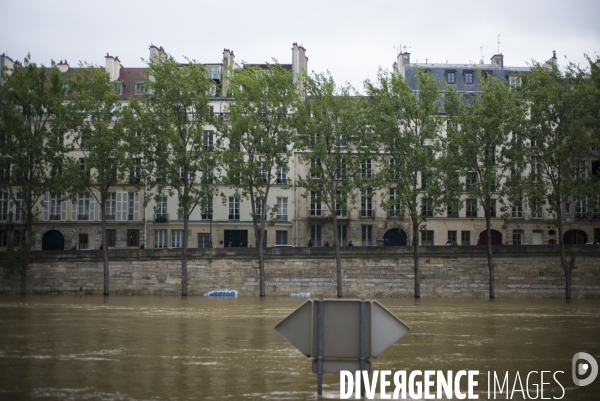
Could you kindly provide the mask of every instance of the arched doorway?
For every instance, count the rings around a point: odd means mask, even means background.
[[[406,246],[407,242],[407,236],[404,231],[397,228],[394,228],[387,231],[386,232],[383,237],[385,246]]]
[[[56,230],[50,230],[44,234],[42,241],[42,250],[64,250],[64,239],[63,234]]]
[[[502,243],[502,235],[499,231],[495,230],[491,230],[491,244],[494,245],[501,245]],[[479,238],[479,244],[482,245],[487,245],[487,230],[486,232],[485,230],[480,233]]]
[[[570,230],[566,231],[563,237],[564,244],[586,244],[588,241],[588,237],[585,231],[576,229],[574,230]]]

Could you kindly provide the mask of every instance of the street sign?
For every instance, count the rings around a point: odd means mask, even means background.
[[[407,334],[411,329],[376,300],[338,299],[322,299],[318,300],[308,300],[274,327],[276,331],[308,357],[313,357],[313,372],[318,374],[318,391],[321,395],[322,373],[338,373],[342,370],[356,371],[361,370],[370,370],[369,358],[375,358]]]

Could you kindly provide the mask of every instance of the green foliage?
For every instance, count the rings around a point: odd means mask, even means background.
[[[132,139],[138,154],[143,155],[141,162],[141,174],[146,184],[146,203],[152,193],[156,195],[177,193],[179,201],[179,214],[187,219],[197,206],[212,213],[212,200],[216,192],[217,177],[221,162],[222,138],[219,133],[222,122],[213,112],[210,103],[211,97],[209,93],[212,83],[204,66],[190,60],[185,64],[181,64],[171,58],[163,61],[155,59],[149,63],[148,75],[153,78],[145,81],[146,93],[140,101],[132,101],[130,110],[125,113],[131,131],[140,134]]]
[[[54,63],[50,69],[31,63],[29,56],[25,59],[22,67],[17,65],[10,71],[2,71],[5,83],[0,89],[0,141],[2,148],[0,155],[0,192],[7,192],[14,207],[15,220],[18,214],[21,218],[16,224],[25,224],[26,236],[26,247],[11,248],[9,253],[19,259],[19,252],[28,253],[33,243],[32,225],[39,217],[38,201],[47,192],[61,192],[64,188],[64,181],[59,177],[65,154],[68,150],[64,136],[70,125],[70,115],[65,105],[65,80]],[[26,282],[27,258],[23,256],[22,285]]]
[[[265,224],[269,215],[272,220],[277,211],[276,206],[269,205],[268,196],[271,186],[284,183],[280,171],[285,172],[285,185],[291,185],[291,179],[288,168],[295,136],[292,114],[296,108],[298,97],[291,71],[284,69],[280,64],[268,64],[266,70],[247,66],[234,72],[230,86],[234,102],[228,109],[230,124],[224,127],[224,135],[230,144],[224,154],[224,167],[226,171],[229,185],[242,198],[250,200],[257,243],[261,244]]]
[[[319,201],[323,202],[332,216],[339,210],[341,215],[345,215],[352,209],[356,199],[358,189],[375,185],[371,149],[376,143],[370,130],[366,129],[365,111],[366,105],[363,97],[358,96],[353,88],[348,85],[338,88],[330,75],[314,74],[304,78],[303,85],[306,92],[306,100],[299,105],[296,120],[298,135],[296,147],[303,150],[299,158],[307,168],[307,175],[299,177],[297,185],[306,191],[301,195],[308,198],[311,192],[320,194]],[[369,160],[370,166],[366,165]]]

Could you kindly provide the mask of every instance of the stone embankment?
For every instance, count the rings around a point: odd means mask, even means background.
[[[410,247],[356,247],[342,249],[343,283],[344,296],[363,297],[411,297],[414,293],[413,255]],[[557,246],[494,246],[496,298],[564,298],[565,277],[560,264]],[[488,298],[488,271],[486,249],[479,246],[450,246],[446,247],[421,247],[420,273],[422,297],[443,297]],[[292,292],[311,292],[312,296],[335,297],[335,257],[333,248],[275,248],[265,250],[266,291],[268,296],[278,295],[285,296]],[[110,250],[110,294],[176,295],[181,293],[180,249],[163,250]],[[39,294],[61,294],[70,293],[103,294],[103,265],[101,251],[33,251],[28,277],[28,292]],[[241,296],[257,296],[259,292],[258,259],[256,248],[221,248],[217,249],[193,249],[189,251],[188,266],[188,295],[201,295],[213,289],[228,288],[238,290]],[[572,298],[600,298],[600,246],[574,246],[567,249],[567,256],[575,252],[577,269],[572,272]],[[0,278],[0,293],[19,293],[19,277]]]

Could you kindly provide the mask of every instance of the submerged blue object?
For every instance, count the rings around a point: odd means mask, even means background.
[[[216,297],[235,297],[239,296],[237,290],[221,289],[223,290],[216,290],[208,291],[210,292],[204,294],[205,296]]]

